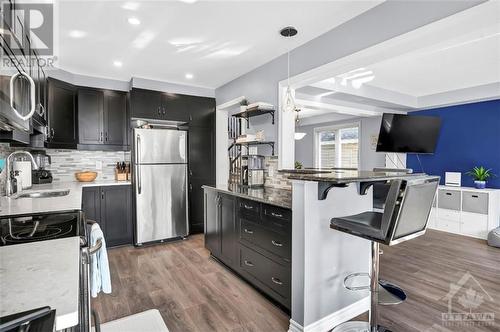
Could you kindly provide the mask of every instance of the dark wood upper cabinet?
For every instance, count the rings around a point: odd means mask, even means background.
[[[214,98],[193,96],[187,96],[190,100],[188,109],[189,113],[189,121],[190,125],[208,127],[215,127],[215,113],[216,103]]]
[[[147,90],[143,89],[133,88],[130,93],[131,103],[131,117],[139,118],[156,119],[165,119],[161,109],[162,99],[162,93],[157,91]]]
[[[105,91],[104,94],[104,122],[103,120],[105,131],[105,144],[112,145],[126,145],[127,139],[127,129],[126,94],[127,93],[115,91]]]
[[[167,93],[162,93],[162,107],[164,118],[168,120],[177,121],[182,121],[189,122],[189,115],[190,103],[192,99],[188,96],[179,94]]]
[[[83,149],[90,148],[95,148],[95,145],[101,145],[105,147],[122,147],[127,145],[126,134],[127,123],[126,98],[126,93],[117,91],[105,90],[80,87],[78,91],[79,148]]]
[[[48,130],[47,147],[52,148],[66,148],[75,149],[78,141],[78,136],[76,100],[76,90],[74,86],[68,83],[51,78],[48,78],[48,106],[47,110],[48,122]]]
[[[94,89],[78,88],[78,110],[79,144],[102,144],[103,138],[103,115],[104,95],[102,91]]]

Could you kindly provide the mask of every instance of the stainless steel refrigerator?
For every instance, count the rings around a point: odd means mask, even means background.
[[[187,148],[187,131],[172,129],[134,129],[134,186],[136,210],[135,244],[139,245],[149,242],[187,236],[188,232],[187,184],[188,179]]]

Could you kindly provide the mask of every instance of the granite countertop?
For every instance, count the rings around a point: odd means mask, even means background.
[[[388,180],[398,178],[415,176],[419,176],[423,175],[418,173],[412,174],[403,174],[399,172],[376,172],[370,171],[344,170],[339,169],[328,172],[315,173],[311,174],[303,174],[299,173],[295,174],[290,174],[287,178],[294,180],[312,181],[321,182],[326,182],[339,184],[343,184],[355,182],[380,181]]]
[[[268,187],[260,188],[250,188],[235,184],[230,185],[226,184],[221,184],[214,186],[204,185],[203,188],[213,189],[217,191],[252,200],[272,205],[286,208],[291,209],[292,207],[292,191],[285,189],[277,189]]]
[[[70,190],[69,195],[57,197],[33,198],[24,198],[16,199],[18,194],[8,197],[4,196],[0,198],[0,216],[16,215],[49,212],[56,212],[80,210],[82,202],[82,187],[119,185],[130,185],[131,181],[102,180],[91,182],[55,182],[48,184],[33,185],[31,189],[22,191],[22,193],[27,193],[37,191]]]
[[[79,324],[79,265],[80,237],[75,237],[66,238],[0,247],[0,317],[44,306],[49,306],[56,311],[55,326],[58,331]]]

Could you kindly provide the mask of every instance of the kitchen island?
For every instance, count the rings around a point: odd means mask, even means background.
[[[205,246],[210,252],[212,257],[218,260],[282,307],[285,311],[289,312],[291,307],[291,232],[292,214],[291,210],[292,196],[290,190],[267,188],[249,188],[234,184],[232,185],[204,186]]]
[[[369,310],[370,300],[368,291],[348,291],[343,284],[345,276],[357,272],[370,273],[370,242],[329,228],[331,218],[357,214],[373,210],[372,183],[410,176],[419,176],[390,172],[378,172],[343,170],[334,170],[328,173],[304,174],[291,174],[293,196],[292,201],[292,299],[290,331],[326,331]]]

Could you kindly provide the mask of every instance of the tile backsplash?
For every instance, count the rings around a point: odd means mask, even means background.
[[[109,180],[114,179],[114,169],[118,161],[130,161],[130,152],[118,151],[88,151],[74,150],[46,149],[46,154],[51,157],[51,165],[45,168],[52,172],[54,182],[58,182],[75,181],[74,173],[85,170],[98,172],[97,180]],[[8,144],[0,143],[0,159],[5,159],[12,151],[19,150],[23,150],[23,148],[11,148]],[[6,176],[5,170],[1,172],[0,179],[0,194],[4,195],[5,188],[4,184]],[[96,165],[97,161],[101,163],[103,169],[97,169]]]
[[[286,176],[284,173],[278,173],[278,157],[274,156],[266,156],[265,159],[265,175],[264,173],[265,181],[264,186],[279,189],[284,189],[291,190],[292,185],[290,180]]]

